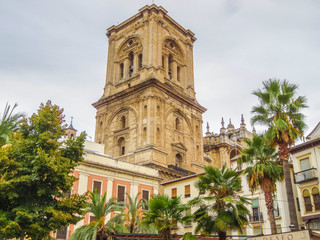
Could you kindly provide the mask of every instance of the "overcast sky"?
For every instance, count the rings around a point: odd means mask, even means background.
[[[320,120],[320,100],[319,96],[320,82],[320,1],[312,0],[200,0],[196,1],[186,0],[111,0],[54,0],[1,0],[0,5],[0,109],[1,115],[6,102],[19,104],[18,111],[22,111],[30,115],[37,110],[41,102],[51,99],[54,103],[64,108],[67,122],[74,117],[74,127],[94,138],[95,120],[95,109],[91,104],[102,96],[105,79],[108,42],[105,34],[108,27],[118,24],[135,14],[144,6],[154,3],[162,6],[167,10],[169,15],[184,27],[194,32],[198,40],[194,44],[194,59],[195,87],[198,102],[208,109],[203,116],[204,127],[209,122],[211,127],[209,131],[218,132],[221,126],[220,122],[223,116],[227,123],[230,117],[235,127],[239,127],[241,114],[244,114],[247,126],[250,130],[250,108],[258,103],[257,98],[252,95],[252,91],[262,87],[262,82],[270,78],[286,79],[299,85],[298,94],[307,96],[309,108],[304,111],[309,128],[306,133],[310,132]]]

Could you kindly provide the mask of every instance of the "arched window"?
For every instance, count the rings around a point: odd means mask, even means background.
[[[120,156],[125,154],[125,140],[122,136],[118,141],[119,150],[120,150],[119,154]]]
[[[160,117],[161,114],[160,110],[160,106],[157,106],[157,117]]]
[[[179,152],[177,155],[176,153],[175,160],[175,165],[178,167],[182,167],[182,160],[183,162],[181,154]]]
[[[125,128],[126,126],[126,117],[124,116],[122,116],[120,122],[121,128]]]
[[[133,73],[133,54],[134,53],[130,52],[128,57],[129,59],[129,72],[128,70],[129,74],[129,77],[131,77]]]
[[[143,142],[146,143],[147,139],[147,129],[145,126],[143,129],[143,136],[142,134],[143,138]]]
[[[308,212],[312,211],[312,206],[311,201],[310,194],[308,190],[304,190],[303,193],[304,202],[305,206],[305,211]]]
[[[230,160],[231,160],[236,157],[239,156],[240,153],[239,152],[237,149],[233,149],[230,153]]]
[[[179,118],[176,118],[175,121],[175,129],[179,131],[181,130],[181,122]]]
[[[147,105],[145,105],[143,111],[143,119],[147,118]]]
[[[160,128],[157,128],[156,138],[158,146],[159,145],[161,145],[161,133]]]
[[[316,187],[315,186],[312,190],[313,199],[316,212],[318,210],[320,210],[320,198],[319,189]]]

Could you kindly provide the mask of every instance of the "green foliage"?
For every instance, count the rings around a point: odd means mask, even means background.
[[[270,80],[263,82],[264,87],[252,93],[259,98],[260,104],[257,106],[253,107],[252,112],[254,115],[251,120],[252,124],[259,123],[268,127],[266,134],[269,140],[271,140],[273,144],[279,144],[280,142],[284,142],[290,145],[293,144],[295,139],[300,136],[301,137],[306,126],[304,122],[304,116],[300,111],[307,107],[306,100],[304,96],[295,97],[298,86],[294,84],[291,84],[285,80],[283,81],[271,79]]]
[[[117,203],[115,198],[109,199],[106,203],[106,193],[101,197],[99,193],[91,193],[90,198],[91,201],[86,204],[87,206],[83,214],[89,213],[94,214],[95,220],[91,222],[87,225],[85,225],[77,229],[76,230],[69,240],[100,240],[107,239],[108,235],[115,232],[121,232],[126,231],[122,223],[121,214],[117,215],[106,223],[105,222],[108,214],[114,211],[123,211],[123,207]]]
[[[204,232],[209,235],[213,233],[218,233],[220,238],[221,239],[225,239],[227,230],[236,229],[240,231],[242,226],[248,223],[247,217],[250,211],[244,205],[249,203],[246,198],[239,196],[237,191],[241,191],[241,176],[236,171],[229,169],[225,165],[220,169],[209,166],[205,167],[205,175],[199,175],[199,180],[195,183],[200,192],[206,192],[208,196],[199,196],[191,201],[190,204],[197,207],[197,210],[193,213],[196,224],[195,233]]]
[[[240,165],[244,163],[248,165],[243,173],[247,174],[247,180],[252,193],[260,187],[265,195],[265,200],[268,211],[269,218],[271,229],[272,234],[276,234],[276,226],[274,216],[273,196],[276,189],[276,182],[284,180],[284,173],[277,154],[275,148],[271,146],[264,136],[254,135],[252,140],[248,139],[244,139],[248,146],[242,150],[241,156],[238,161]]]
[[[126,204],[126,209],[123,215],[124,217],[123,221],[126,228],[126,232],[135,233],[155,233],[154,229],[149,226],[151,225],[148,225],[142,224],[142,220],[143,216],[145,210],[143,209],[147,206],[147,202],[142,198],[138,199],[141,195],[139,192],[134,199],[128,194],[127,195],[129,202],[130,203]]]
[[[247,147],[241,151],[241,156],[238,161],[240,165],[247,164],[245,171],[250,188],[253,192],[260,187],[264,191],[271,191],[273,194],[276,190],[276,182],[284,180],[284,175],[282,167],[275,148],[271,146],[264,136],[254,135],[252,140],[248,139],[244,139],[247,145]]]
[[[171,239],[171,229],[179,222],[184,223],[190,220],[190,216],[185,216],[185,212],[187,208],[183,203],[182,205],[180,198],[175,198],[171,199],[165,195],[154,195],[149,202],[149,210],[144,213],[144,224],[150,224],[154,225],[157,230],[163,235],[163,239],[168,240],[166,239]]]
[[[49,238],[49,232],[59,229],[70,224],[74,224],[82,218],[76,214],[81,214],[85,204],[86,196],[72,195],[68,198],[65,193],[71,190],[72,185],[76,178],[72,176],[72,171],[83,159],[83,146],[86,134],[82,133],[77,139],[70,139],[65,142],[58,141],[64,134],[64,129],[61,127],[64,121],[63,110],[49,101],[45,104],[41,104],[38,112],[34,114],[28,119],[24,119],[19,130],[9,138],[10,144],[0,149],[0,238],[11,238],[23,236],[34,239],[38,239]]]
[[[18,106],[17,105],[16,103],[11,110],[11,106],[7,103],[3,114],[1,118],[0,127],[0,148],[9,142],[9,138],[12,133],[18,130],[18,126],[21,122],[21,121],[24,116],[24,114],[20,113],[13,114],[14,109]]]

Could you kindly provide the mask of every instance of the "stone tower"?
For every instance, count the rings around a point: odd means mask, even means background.
[[[160,175],[164,180],[180,177],[190,173],[203,171],[204,160],[203,155],[202,114],[206,109],[199,105],[195,97],[194,86],[193,61],[193,43],[196,39],[191,31],[185,29],[172,19],[164,8],[154,5],[142,7],[137,14],[120,24],[107,29],[107,36],[109,40],[106,81],[103,96],[92,105],[97,109],[95,138],[96,142],[105,144],[105,153],[123,161],[149,166],[159,169]]]

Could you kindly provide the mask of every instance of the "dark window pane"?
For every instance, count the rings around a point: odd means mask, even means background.
[[[125,202],[125,186],[118,185],[118,197],[117,195],[118,202]]]
[[[93,184],[93,192],[95,192],[95,191],[99,194],[101,194],[101,182],[98,181],[94,181]]]

